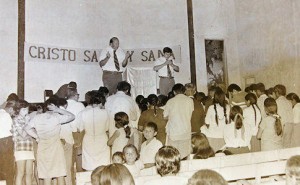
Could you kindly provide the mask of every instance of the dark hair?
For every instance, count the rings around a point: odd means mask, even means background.
[[[214,157],[215,155],[215,154],[212,148],[209,143],[208,139],[207,138],[204,134],[200,133],[199,133],[192,135],[191,144],[192,142],[193,148],[192,146],[193,152],[191,153],[195,154],[193,158],[194,159],[206,159],[210,157]]]
[[[233,121],[235,121],[235,127],[237,130],[241,128],[242,128],[243,124],[243,118],[241,116],[243,115],[243,111],[241,107],[240,106],[236,106],[236,105],[232,107],[230,111],[230,119]]]
[[[119,128],[124,127],[124,129],[126,134],[126,138],[130,138],[131,132],[131,130],[129,126],[128,127],[129,122],[129,118],[127,114],[124,112],[119,112],[115,114],[114,118],[116,127]]]
[[[255,87],[255,90],[258,90],[264,93],[265,93],[265,85],[262,83],[257,83]]]
[[[227,89],[229,93],[230,92],[233,92],[233,90],[240,91],[241,91],[241,88],[236,84],[230,84]]]
[[[250,93],[251,91],[249,86],[247,87],[246,87],[244,91],[247,93]]]
[[[168,101],[168,97],[165,95],[158,95],[157,99],[158,97],[158,101],[157,106],[160,107],[166,105],[167,101]]]
[[[219,121],[218,123],[218,115],[217,111],[216,104],[219,104],[222,108],[223,106],[225,121],[225,123],[228,124],[227,114],[226,107],[226,103],[225,94],[221,88],[216,88],[216,90],[214,96],[213,104],[215,112],[215,120],[218,126]]]
[[[202,102],[202,99],[206,96],[204,92],[196,92],[194,95],[194,99],[200,102]]]
[[[89,105],[97,104],[101,104],[104,105],[106,101],[105,97],[103,95],[97,94],[97,96],[92,96],[90,100]]]
[[[145,97],[142,95],[137,95],[135,99],[135,100],[138,105],[141,104],[142,101]]]
[[[14,109],[14,116],[17,116],[22,108],[26,108],[29,107],[29,103],[27,101],[20,99],[16,102],[16,103],[13,109]]]
[[[108,88],[104,86],[100,86],[98,90],[98,93],[103,94],[105,97],[108,93],[109,95],[109,91]]]
[[[289,100],[293,100],[297,102],[298,104],[300,101],[299,96],[295,93],[290,93],[285,97]]]
[[[58,98],[57,103],[58,101],[58,106],[64,106],[68,104],[67,100],[63,98]]]
[[[145,128],[147,127],[152,128],[156,133],[158,130],[158,128],[156,123],[152,122],[149,122],[147,123],[146,124],[144,127]]]
[[[109,44],[112,44],[114,40],[120,40],[116,37],[112,37],[109,42]]]
[[[169,100],[170,99],[172,98],[175,97],[175,95],[173,91],[170,91],[167,96]]]
[[[274,89],[275,94],[276,92],[280,95],[285,96],[286,94],[286,87],[283,85],[279,84],[275,86]]]
[[[172,53],[172,49],[168,47],[164,47],[166,48],[163,48],[163,53]]]
[[[158,97],[154,94],[150,94],[147,98],[147,100],[149,104],[150,105],[154,107],[154,114],[156,117],[157,113],[158,99]]]
[[[272,88],[267,89],[265,92],[267,96],[271,96],[274,92],[274,88],[270,87]]]
[[[281,123],[280,117],[277,113],[277,105],[276,101],[272,98],[267,98],[264,102],[265,109],[267,110],[267,114],[275,118],[275,126],[274,124],[275,130],[278,136],[282,134],[283,129]]]
[[[9,94],[9,95],[6,100],[7,102],[10,101],[18,101],[19,99],[18,95],[14,94],[16,93],[13,93]]]
[[[174,85],[172,89],[172,91],[173,91],[177,94],[184,94],[185,90],[185,88],[183,84],[179,83],[178,83]]]
[[[52,97],[48,97],[50,98],[46,100],[44,104],[44,107],[48,108],[46,107],[51,104],[52,104],[56,106],[57,107],[59,107],[59,103],[58,102],[59,98],[56,96],[50,96]]]
[[[258,110],[260,110],[257,104],[257,99],[256,95],[252,93],[249,93],[245,96],[245,100],[250,102],[250,104],[252,107],[254,111],[255,119],[255,126],[256,124],[257,118],[257,114],[256,110],[254,106],[256,106]]]
[[[124,81],[122,81],[118,83],[117,86],[117,90],[120,91],[126,92],[130,93],[131,87],[131,86],[128,82]]]

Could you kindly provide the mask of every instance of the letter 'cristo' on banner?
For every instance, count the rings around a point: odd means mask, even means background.
[[[24,61],[27,62],[29,61],[34,62],[54,62],[74,64],[98,64],[100,60],[99,60],[101,49],[72,48],[59,46],[50,46],[38,44],[34,44],[25,42],[24,46]],[[162,51],[164,46],[160,48],[133,49],[124,49],[124,52],[128,52],[130,54],[129,61],[129,65],[133,65],[136,66],[148,64],[153,64],[155,60],[163,55]],[[172,48],[176,62],[177,63],[181,63],[181,48],[179,44],[175,46],[167,46]]]

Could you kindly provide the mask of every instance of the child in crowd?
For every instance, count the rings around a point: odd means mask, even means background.
[[[133,143],[137,148],[139,144],[139,134],[137,130],[132,128],[128,126],[129,122],[129,118],[127,114],[124,112],[119,112],[115,114],[114,118],[115,122],[115,125],[117,129],[114,133],[109,139],[107,143],[108,146],[112,146],[112,153],[119,152],[117,151],[122,151],[125,146],[131,141],[129,141],[132,136]]]
[[[244,124],[249,126],[250,127],[252,136],[251,141],[251,152],[256,152],[261,151],[260,140],[259,141],[256,137],[258,129],[259,123],[261,122],[261,118],[262,118],[260,110],[257,104],[257,99],[256,95],[252,93],[248,93],[245,97],[246,102],[247,106],[243,111],[244,120],[243,121]]]
[[[300,100],[298,95],[294,93],[290,93],[285,97],[292,103],[293,109],[293,129],[291,139],[291,147],[299,147],[300,145],[300,139],[299,141],[300,133]]]
[[[33,166],[33,162],[35,158],[34,156],[33,143],[33,139],[24,129],[28,123],[30,118],[28,115],[29,108],[29,104],[27,101],[23,100],[18,100],[15,107],[14,108],[15,113],[13,116],[13,122],[12,129],[14,145],[14,153],[16,164],[16,175],[15,184],[18,185],[22,185],[23,183],[23,179],[25,176],[25,184],[27,185],[31,185],[32,183]]]
[[[163,146],[161,142],[160,141],[156,139],[157,129],[158,129],[156,124],[152,122],[150,122],[146,124],[144,128],[143,134],[146,140],[141,146],[140,158],[143,163],[144,163],[145,167],[146,168],[150,167],[155,166],[155,156],[158,150]]]
[[[204,134],[200,133],[195,133],[197,134],[192,135],[191,144],[192,142],[192,153],[190,158],[193,159],[206,159],[210,157],[214,157],[215,155],[215,153],[209,144],[209,142],[207,138]]]
[[[215,171],[207,169],[202,169],[204,170],[200,170],[193,175],[188,181],[188,184],[186,185],[226,185],[228,184],[226,180],[218,173]]]
[[[124,164],[125,161],[124,156],[122,152],[115,152],[112,157],[112,161],[113,163],[117,163]]]
[[[293,156],[288,159],[286,165],[286,185],[300,185],[300,155],[295,155],[297,156]]]
[[[276,101],[272,98],[267,98],[264,102],[265,109],[267,116],[268,117],[263,118],[261,124],[259,125],[259,129],[257,134],[257,138],[262,140],[261,141],[261,150],[263,151],[280,149],[283,148],[282,137],[283,129],[281,123],[281,118],[277,113],[277,105]]]
[[[158,97],[154,94],[150,94],[147,98],[147,99],[149,106],[148,110],[142,112],[140,117],[138,123],[139,130],[144,130],[144,126],[149,122],[152,122],[157,124],[158,129],[156,137],[159,140],[164,144],[166,140],[166,131],[165,126],[166,128],[167,121],[163,116],[163,109],[159,108],[158,105]]]
[[[169,185],[173,184],[180,185],[186,185],[187,183],[187,178],[178,176],[176,176],[180,170],[180,154],[178,150],[174,147],[170,146],[165,146],[161,148],[160,148],[155,157],[157,171],[161,176],[161,178],[157,178],[149,181],[144,184],[147,185],[152,185],[156,184],[163,185]]]
[[[247,153],[251,151],[249,149],[251,137],[252,136],[250,128],[248,125],[243,124],[243,111],[241,107],[236,105],[231,108],[230,115],[230,123],[225,125],[224,132],[224,138],[227,151],[228,150],[232,153],[234,154]]]
[[[209,107],[206,114],[205,120],[205,124],[207,124],[201,127],[201,132],[206,135],[213,150],[216,151],[225,145],[223,134],[225,125],[228,124],[230,107],[227,103],[225,98],[225,94],[221,88],[216,88],[214,94],[213,105],[209,106]]]
[[[91,179],[92,185],[135,185],[134,180],[132,176],[128,170],[124,165],[120,164],[112,164],[105,166],[101,166],[97,168],[92,172]]]
[[[133,177],[138,177],[140,174],[140,172],[144,167],[143,163],[139,160],[138,160],[140,156],[139,155],[137,148],[134,145],[130,144],[129,144],[124,147],[123,152],[125,160],[125,162],[124,166],[126,166],[128,170],[129,170]]]

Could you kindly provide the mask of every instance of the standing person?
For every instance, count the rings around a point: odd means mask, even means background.
[[[122,74],[124,70],[128,63],[128,59],[130,55],[127,53],[125,54],[123,50],[119,47],[119,39],[116,37],[112,37],[109,42],[109,47],[103,49],[100,55],[100,60],[99,64],[103,71],[102,81],[103,81],[104,86],[108,88],[109,92],[110,96],[111,95],[117,92],[117,86],[118,82],[122,81]]]
[[[205,120],[204,122],[205,116],[204,109],[201,103],[194,98],[194,96],[196,93],[196,88],[194,84],[190,83],[186,84],[185,85],[185,89],[186,87],[185,94],[185,95],[191,98],[193,98],[192,99],[194,103],[194,110],[192,114],[191,123],[192,132],[199,132],[202,125],[203,126],[205,124]]]
[[[29,107],[29,103],[23,100],[19,100],[16,105],[15,108],[15,113],[13,117],[13,124],[12,129],[14,145],[14,153],[16,164],[17,169],[15,185],[22,185],[23,183],[23,178],[25,178],[26,185],[32,185],[33,163],[34,159],[33,138],[26,132],[24,128],[28,123],[30,119],[29,114],[28,116]]]
[[[252,136],[251,141],[251,152],[256,152],[261,151],[260,140],[259,141],[256,137],[258,129],[258,127],[261,121],[262,115],[261,117],[261,112],[256,102],[257,102],[257,99],[254,93],[248,93],[245,97],[246,102],[247,106],[243,111],[244,120],[243,121],[244,124],[249,126],[251,129]],[[265,112],[263,107],[263,112]]]
[[[71,185],[73,181],[74,183],[75,181],[75,174],[73,166],[76,156],[74,159],[73,155],[77,155],[77,151],[78,147],[77,146],[81,145],[78,143],[81,143],[79,134],[77,133],[78,129],[78,126],[76,121],[78,113],[86,108],[84,106],[81,102],[78,102],[79,98],[79,95],[76,89],[70,89],[68,96],[67,102],[67,106],[66,110],[75,115],[75,120],[69,123],[70,124],[65,124],[61,126],[61,137],[64,141],[64,149],[67,167],[66,185]],[[74,152],[73,149],[73,144],[74,146]],[[78,168],[78,163],[77,166]]]
[[[194,110],[194,104],[192,99],[184,95],[185,87],[181,84],[175,84],[173,89],[175,96],[167,102],[164,111],[164,116],[168,121],[166,126],[166,130],[167,136],[166,145],[173,146],[179,150],[182,159],[186,157],[190,154],[191,138],[191,120],[192,114]]]
[[[78,114],[77,119],[80,131],[85,131],[82,144],[82,168],[86,170],[93,170],[97,167],[101,165],[108,165],[110,162],[110,149],[107,145],[108,135],[107,137],[106,131],[108,131],[109,122],[109,118],[108,113],[105,109],[100,109],[100,105],[105,98],[99,98],[94,96],[91,99],[89,106]]]
[[[291,147],[291,140],[293,125],[293,112],[292,103],[288,100],[286,98],[286,87],[283,85],[279,84],[274,87],[274,89],[275,97],[278,109],[278,113],[281,117],[281,123],[283,127],[283,146],[284,148],[288,148]]]
[[[115,114],[119,112],[124,112],[128,115],[130,123],[128,124],[131,126],[137,127],[138,126],[132,125],[132,121],[134,121],[138,119],[138,113],[139,109],[136,103],[132,97],[130,95],[131,86],[128,82],[124,81],[122,81],[118,83],[117,88],[117,93],[108,97],[106,102],[105,105],[105,109],[108,110],[110,116],[109,135],[109,136],[113,136],[112,135],[116,129],[114,119]]]
[[[247,93],[241,90],[240,86],[239,86],[236,84],[230,84],[227,89],[229,96],[229,102],[230,106],[238,105],[239,106],[242,108],[246,108],[245,97]]]
[[[300,100],[298,95],[294,93],[290,93],[285,97],[292,103],[293,107],[293,121],[293,128],[291,140],[291,147],[299,147],[300,145],[300,139],[299,141],[300,133]]]
[[[156,60],[155,62],[155,66],[153,68],[154,71],[158,72],[158,75],[160,79],[159,82],[159,88],[160,94],[167,95],[168,95],[169,92],[172,91],[172,87],[173,87],[175,83],[174,76],[174,71],[177,72],[179,72],[179,67],[175,64],[175,60],[172,49],[168,47],[164,47],[166,48],[163,48],[163,53],[164,55]]]
[[[72,80],[69,84],[65,84],[61,86],[55,94],[56,96],[60,98],[67,99],[68,95],[70,90],[75,90],[73,89],[77,90],[77,83],[73,81]]]
[[[201,127],[201,132],[206,135],[212,148],[215,150],[213,151],[217,151],[222,147],[223,147],[225,143],[223,135],[225,125],[229,123],[229,118],[230,108],[226,101],[225,96],[225,94],[221,88],[217,88],[214,95],[213,104],[208,109],[205,119],[205,123],[206,124]]]
[[[267,97],[268,99],[268,97],[265,92],[266,91],[265,89],[265,85],[262,83],[258,83],[258,85],[257,83],[255,87],[255,91],[257,98],[257,105],[259,108],[260,109],[262,118],[266,117],[267,116],[264,110],[264,102]]]
[[[252,136],[250,126],[246,124],[243,123],[243,109],[238,106],[233,106],[230,111],[230,123],[225,125],[224,130],[224,138],[226,145],[226,149],[232,153],[232,154],[236,154],[247,153],[251,151],[249,150],[251,137]]]
[[[283,130],[282,123],[280,115],[278,115],[277,110],[277,105],[276,101],[272,98],[267,98],[264,103],[265,109],[267,116],[268,117],[263,118],[261,124],[259,125],[259,129],[257,134],[257,138],[262,140],[261,141],[261,151],[275,150],[284,148],[283,147],[282,138]]]
[[[39,179],[40,178],[44,180],[44,185],[50,185],[53,178],[57,179],[58,185],[65,185],[64,176],[67,176],[66,162],[64,154],[63,144],[60,138],[60,134],[61,124],[69,123],[70,121],[74,120],[75,116],[71,113],[65,110],[58,108],[57,100],[50,98],[45,102],[45,107],[47,107],[47,111],[41,114],[37,114],[30,122],[28,125],[31,128],[35,128],[37,135],[39,139],[37,153],[37,166]]]
[[[163,116],[163,109],[162,109],[157,106],[158,102],[158,97],[154,94],[150,94],[147,98],[148,104],[149,102],[149,107],[147,111],[142,112],[138,122],[138,128],[141,132],[143,130],[147,123],[152,122],[156,124],[157,124],[158,130],[157,128],[157,133],[156,137],[159,141],[163,143],[164,146],[166,139],[166,131],[165,126],[166,128],[167,121]]]
[[[16,103],[15,101],[11,101],[7,102],[4,109],[0,109],[0,161],[0,180],[5,180],[7,185],[13,185],[14,181],[14,176],[15,172],[14,167],[14,144],[12,138],[12,134],[10,131],[12,128],[13,122],[11,117],[14,113],[14,107]]]

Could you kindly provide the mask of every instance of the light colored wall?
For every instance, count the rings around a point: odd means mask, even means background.
[[[256,82],[263,82],[267,88],[281,83],[287,87],[287,92],[293,91],[299,94],[300,92],[300,87],[298,83],[300,78],[299,71],[300,67],[299,58],[299,41],[300,37],[299,33],[300,23],[300,12],[299,14],[300,2],[297,0],[259,0],[245,1],[235,0],[235,6],[239,56],[240,60],[241,78],[252,76],[256,77]]]
[[[113,36],[119,37],[121,48],[148,48],[181,45],[182,61],[179,65],[181,69],[176,77],[176,81],[182,83],[190,82],[188,40],[186,2],[181,0],[153,0],[149,1],[131,0],[117,0],[111,1],[101,0],[93,1],[71,0],[65,0],[63,4],[58,0],[47,1],[31,0],[26,2],[26,41],[30,43],[37,43],[58,46],[64,46],[76,48],[104,48],[108,46],[109,39]],[[43,89],[50,89],[57,90],[61,84],[67,83],[72,80],[77,81],[79,93],[84,97],[84,93],[92,89],[98,89],[102,82],[101,78],[102,73],[98,65],[84,65],[48,63],[40,63],[26,62],[26,77],[25,98],[31,101],[41,101],[43,97]]]
[[[244,77],[255,76],[257,82],[264,82],[267,87],[280,83],[285,84],[289,92],[294,91],[299,94],[300,90],[298,83],[300,76],[298,70],[300,66],[299,59],[299,48],[300,11],[300,2],[296,0],[201,0],[193,1],[195,37],[197,83],[198,90],[206,92],[206,73],[204,43],[204,39],[224,39],[228,69],[228,77],[229,83],[237,83],[243,85]],[[80,0],[48,1],[31,0],[26,2],[26,42],[78,48],[103,48],[107,46],[110,37],[119,36],[122,48],[148,48],[170,46],[180,44],[182,49],[182,61],[180,65],[181,71],[176,77],[176,82],[185,83],[190,81],[188,37],[186,1],[180,0],[153,0],[149,1],[131,0],[121,0],[107,1],[103,0],[85,1]],[[91,89],[97,89],[102,83],[101,79],[102,73],[98,65],[84,65],[48,63],[34,63],[26,62],[25,67],[25,99],[32,102],[43,101],[43,89],[52,89],[56,91],[60,85],[73,80],[77,81],[82,100],[84,92]],[[0,4],[0,12],[1,48],[0,57],[2,66],[0,76],[2,87],[0,91],[0,102],[4,101],[9,93],[17,91],[17,1],[9,0],[2,0]]]
[[[1,0],[0,7],[0,60],[1,64],[0,75],[0,81],[1,85],[0,92],[0,102],[4,102],[10,93],[16,93],[17,89],[17,60],[18,52],[17,54],[18,42],[18,17],[17,11],[18,9],[16,0]]]
[[[225,57],[227,61],[228,79],[228,83],[235,83],[240,84],[241,82],[239,67],[238,50],[236,33],[235,14],[235,4],[233,0],[222,0],[224,1],[216,0],[196,0],[198,1],[193,1],[193,5],[195,38],[196,62],[197,79],[197,83],[198,91],[202,91],[207,93],[207,76],[206,65],[205,50],[205,46],[204,39],[211,39],[224,40],[225,53]]]

